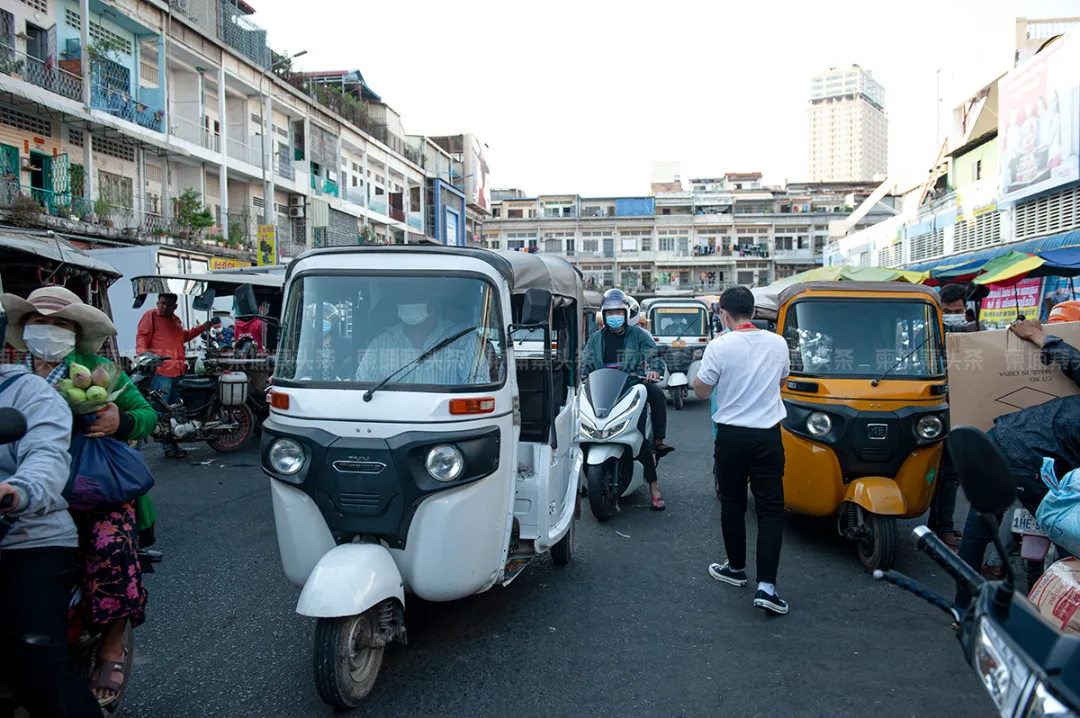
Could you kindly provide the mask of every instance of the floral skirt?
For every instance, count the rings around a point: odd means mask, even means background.
[[[144,622],[147,596],[137,555],[138,543],[134,505],[130,504],[84,512],[70,511],[80,533],[80,582],[90,622],[97,626],[104,626],[126,617],[135,628]]]

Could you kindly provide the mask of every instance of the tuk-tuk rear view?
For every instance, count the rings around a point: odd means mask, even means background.
[[[890,568],[896,552],[896,518],[913,518],[926,512],[932,499],[949,418],[941,312],[936,293],[929,288],[898,282],[834,281],[790,285],[780,294],[777,324],[791,351],[791,374],[782,391],[788,417],[783,421],[786,468],[784,479],[785,505],[792,512],[814,516],[837,516],[839,533],[857,542],[860,560],[867,571]]]
[[[455,600],[512,581],[531,560],[550,551],[555,564],[566,564],[572,557],[581,457],[576,442],[582,300],[581,275],[563,259],[532,254],[428,247],[322,249],[304,254],[290,266],[269,420],[264,425],[262,466],[270,477],[277,536],[286,575],[302,589],[296,612],[318,619],[314,644],[315,683],[324,701],[340,708],[355,707],[372,688],[388,641],[405,639],[405,593],[431,601]],[[536,332],[538,351],[522,359],[510,335]]]

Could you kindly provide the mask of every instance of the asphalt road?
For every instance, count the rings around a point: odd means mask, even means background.
[[[792,608],[786,617],[770,617],[751,607],[752,589],[720,585],[707,574],[708,563],[723,559],[718,505],[711,483],[711,435],[705,403],[691,401],[681,413],[670,410],[670,442],[678,447],[659,467],[669,510],[649,512],[644,493],[624,503],[621,514],[600,526],[586,509],[578,526],[574,561],[558,568],[545,559],[528,568],[512,585],[451,604],[408,603],[406,617],[410,645],[389,647],[378,683],[363,707],[346,715],[406,717],[699,716],[988,716],[994,709],[964,661],[947,616],[907,593],[873,581],[860,567],[852,545],[836,536],[834,525],[788,517],[778,588]],[[289,717],[334,715],[318,698],[311,679],[310,650],[314,622],[293,613],[299,591],[285,581],[278,556],[268,487],[255,451],[223,457],[203,447],[184,463],[164,463],[155,447],[148,450],[157,476],[158,546],[167,558],[147,580],[150,596],[147,623],[136,632],[135,673],[121,713],[129,718],[228,716]],[[906,522],[897,569],[950,594],[948,578],[907,538],[916,522]],[[753,514],[748,522],[753,547]]]

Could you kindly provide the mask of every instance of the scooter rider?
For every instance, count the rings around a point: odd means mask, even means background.
[[[675,449],[663,443],[666,429],[666,406],[664,394],[656,384],[660,377],[654,342],[639,327],[627,325],[628,305],[626,296],[621,290],[613,289],[607,292],[601,305],[604,327],[590,338],[584,350],[583,375],[603,367],[618,368],[631,375],[637,375],[645,366],[647,396],[652,416],[654,444],[643,443],[640,458],[643,463],[646,480],[649,484],[652,510],[664,510],[665,503],[657,481],[656,460]],[[645,415],[643,411],[639,426],[644,429]]]

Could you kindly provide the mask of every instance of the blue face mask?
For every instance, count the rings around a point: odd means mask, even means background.
[[[621,329],[624,325],[626,321],[625,317],[618,314],[605,316],[605,323],[610,329],[615,330]]]
[[[323,326],[322,324],[323,332],[324,336],[330,333],[332,329],[332,323],[328,320],[323,320]]]

